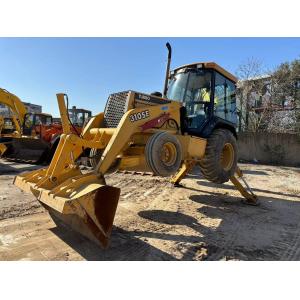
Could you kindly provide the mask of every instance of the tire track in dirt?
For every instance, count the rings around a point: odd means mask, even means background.
[[[3,253],[2,258],[12,259],[16,257],[27,259],[70,260],[82,259],[95,260],[235,260],[296,260],[300,258],[300,199],[297,189],[293,188],[300,177],[300,173],[288,169],[282,170],[278,167],[268,168],[256,165],[243,165],[244,169],[249,170],[250,184],[261,199],[261,206],[255,207],[242,205],[240,195],[227,184],[223,187],[204,182],[198,171],[191,174],[183,180],[184,188],[173,188],[166,178],[146,175],[115,173],[106,176],[107,184],[121,188],[121,193],[113,230],[111,247],[104,251],[64,230],[52,229],[47,225],[36,225],[37,213],[43,210],[33,196],[21,193],[12,183],[14,175],[1,175],[0,182],[3,193],[0,202],[0,219],[4,218],[1,233],[6,250],[12,248],[9,254]],[[14,231],[15,240],[19,243],[18,248],[11,242],[12,235],[5,226],[6,219]],[[24,216],[27,225],[18,225],[23,219],[22,215],[32,215],[32,219]],[[46,236],[37,249],[33,246]],[[70,241],[71,248],[61,240]],[[59,233],[60,243],[53,233]],[[25,248],[32,254],[25,256]],[[49,220],[46,213],[43,221]],[[292,176],[286,176],[289,171]]]

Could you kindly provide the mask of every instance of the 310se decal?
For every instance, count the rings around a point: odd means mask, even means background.
[[[132,114],[129,117],[131,122],[135,122],[140,120],[145,119],[150,117],[149,111],[147,110],[144,111]]]

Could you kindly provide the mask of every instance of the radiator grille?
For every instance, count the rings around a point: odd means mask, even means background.
[[[104,112],[104,126],[107,128],[116,128],[124,114],[125,113],[127,112],[128,108],[128,96],[129,92],[127,90],[126,92],[122,92],[111,94],[108,99],[107,102]]]

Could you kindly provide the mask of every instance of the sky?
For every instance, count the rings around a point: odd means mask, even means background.
[[[244,63],[250,58],[256,58],[262,61],[266,69],[271,69],[286,61],[290,61],[300,57],[300,38],[0,38],[0,86],[17,95],[22,101],[42,105],[43,112],[50,113],[54,116],[59,116],[56,94],[62,92],[68,94],[70,105],[91,110],[93,114],[102,112],[109,94],[126,90],[134,90],[146,93],[163,90],[167,52],[164,44],[168,41],[172,46],[172,60],[171,69],[184,64],[202,61],[214,61],[235,75],[240,64]]]

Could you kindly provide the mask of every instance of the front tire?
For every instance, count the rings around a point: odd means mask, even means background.
[[[147,142],[145,149],[145,156],[147,164],[155,175],[162,176],[169,176],[174,174],[179,168],[181,164],[182,158],[182,152],[181,145],[176,136],[170,134],[166,132],[159,132],[152,135]]]

